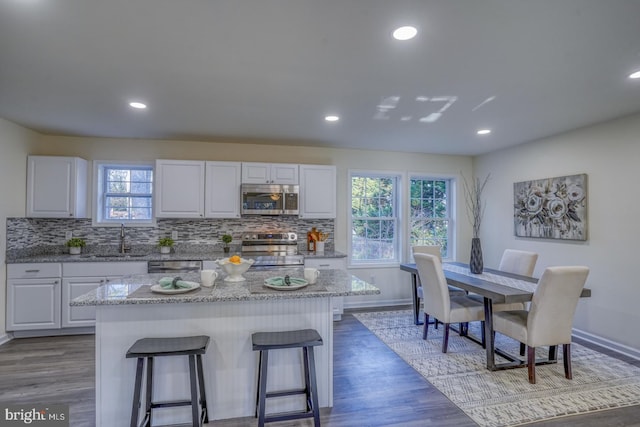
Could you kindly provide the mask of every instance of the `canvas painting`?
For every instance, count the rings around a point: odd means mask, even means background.
[[[524,237],[572,240],[587,240],[587,174],[574,175],[514,183],[514,216],[515,236]]]

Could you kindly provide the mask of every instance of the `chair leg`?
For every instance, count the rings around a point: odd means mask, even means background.
[[[566,378],[571,380],[572,378],[571,361],[571,355],[570,344],[563,344],[563,356],[564,366],[565,376]]]
[[[557,346],[555,345],[553,346],[549,346],[549,350],[548,359],[553,361],[557,361]]]
[[[266,412],[267,378],[268,355],[269,351],[267,350],[261,351],[262,355],[259,378],[258,393],[259,397],[258,410],[258,426],[263,427],[265,424]]]
[[[449,330],[449,326],[451,326],[447,323],[443,323],[444,327],[443,338],[442,349],[442,353],[447,353],[448,346]]]
[[[485,325],[485,321],[481,321],[481,338],[482,348],[485,349],[486,349],[486,344]]]
[[[435,318],[434,319],[434,329],[438,329],[438,325],[439,321]]]
[[[199,427],[200,425],[199,411],[198,398],[198,386],[197,379],[196,366],[195,355],[191,354],[188,356],[189,362],[190,385],[191,401],[192,423],[192,427]]]
[[[536,383],[535,372],[535,347],[527,346],[527,356],[528,374],[529,383],[534,384]]]
[[[429,316],[426,312],[425,314],[425,317],[423,331],[422,339],[425,340],[427,339],[428,328],[429,320]]]
[[[204,375],[201,355],[198,354],[196,359],[197,363],[198,374],[200,394],[201,412],[202,423],[209,423],[205,388],[204,381]]]
[[[132,408],[132,413],[130,423],[130,427],[137,427],[138,423],[138,418],[140,403],[141,387],[144,362],[144,358],[137,358],[137,364],[135,382],[134,394]]]

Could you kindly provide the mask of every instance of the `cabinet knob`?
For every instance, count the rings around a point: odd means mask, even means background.
[[[69,216],[72,217],[73,217],[73,213],[70,213]]]
[[[59,283],[58,280],[56,280],[52,283],[57,284]]]
[[[103,279],[99,280],[99,283],[105,283],[105,281],[106,280]]]

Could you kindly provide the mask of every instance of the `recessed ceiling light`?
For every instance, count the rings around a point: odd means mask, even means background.
[[[491,130],[489,129],[481,129],[477,131],[478,136],[479,135],[486,135],[491,133]]]
[[[640,77],[640,71],[637,71],[629,75],[629,78],[634,79],[639,79]]]
[[[340,120],[339,116],[335,115],[329,115],[325,116],[325,121],[331,122],[335,122]]]
[[[129,105],[130,107],[138,109],[146,109],[147,107],[147,105],[143,103],[139,102],[130,102]]]
[[[404,26],[396,29],[393,33],[393,37],[398,40],[402,41],[411,39],[415,37],[417,33],[417,29],[415,27],[411,26]]]

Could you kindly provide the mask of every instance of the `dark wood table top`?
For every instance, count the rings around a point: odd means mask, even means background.
[[[469,273],[468,270],[463,272],[460,270],[468,269],[468,264],[454,262],[452,263],[443,263],[443,270],[448,284],[489,298],[495,303],[502,303],[525,302],[531,300],[538,280],[537,278],[529,277],[487,268],[484,269],[484,273],[489,273],[486,275],[476,275]],[[413,274],[417,274],[417,269],[415,263],[407,263],[399,265],[401,270],[409,272]],[[512,279],[511,284],[507,283],[499,284],[487,277],[487,275],[495,275]],[[584,288],[580,297],[590,297],[591,293],[590,289]],[[448,269],[448,267],[458,271],[452,271]]]

